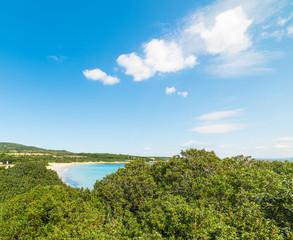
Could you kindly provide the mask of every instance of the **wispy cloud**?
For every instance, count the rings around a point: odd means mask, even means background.
[[[256,146],[255,149],[260,150],[267,150],[270,148],[267,146],[259,145],[261,146]]]
[[[220,111],[214,112],[202,115],[198,117],[197,118],[197,119],[207,121],[213,121],[222,119],[239,115],[243,110],[244,109],[234,109],[236,110]]]
[[[96,68],[96,69],[89,70],[87,69],[83,71],[83,74],[87,79],[95,81],[100,81],[105,85],[113,85],[118,83],[121,81],[118,78],[108,75],[100,69]]]
[[[185,99],[188,95],[188,92],[186,91],[182,92],[178,92],[178,95],[184,97]]]
[[[148,151],[152,149],[150,144],[147,144],[144,148],[144,150]]]
[[[276,149],[293,149],[293,146],[292,145],[280,144],[276,144],[278,145],[274,145],[272,146]]]
[[[226,133],[238,130],[240,130],[244,129],[246,125],[242,124],[207,124],[209,125],[205,125],[197,127],[196,127],[190,130],[203,134],[207,134],[222,133]]]
[[[272,141],[279,142],[292,142],[293,144],[293,137],[282,137],[280,138],[275,139]]]
[[[171,94],[175,92],[176,92],[176,88],[172,86],[173,87],[166,87],[165,93],[167,94]]]
[[[285,18],[279,17],[278,19],[278,23],[277,21],[278,25],[283,26],[290,21],[293,17],[293,13],[292,13],[287,17],[283,17]]]
[[[196,118],[196,119],[200,120],[205,121],[204,124],[197,127],[191,129],[191,132],[192,131],[203,134],[209,134],[226,133],[230,132],[244,129],[246,126],[246,124],[238,123],[226,123],[219,120],[222,120],[228,118],[234,117],[240,114],[243,110],[244,109],[234,109],[236,110],[222,111],[218,111],[202,115]]]
[[[293,35],[293,25],[292,25],[287,28],[288,35]]]
[[[191,147],[195,147],[202,148],[207,147],[210,145],[204,142],[194,140],[190,140],[190,141],[183,143],[181,146],[186,148]]]
[[[47,56],[47,58],[56,62],[62,62],[67,58],[65,56],[61,56],[51,55],[52,56]]]

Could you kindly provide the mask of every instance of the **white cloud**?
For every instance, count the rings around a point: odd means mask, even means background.
[[[285,34],[285,31],[283,30],[276,30],[272,32],[265,32],[261,33],[261,37],[264,38],[268,38],[272,37],[278,39],[276,40],[281,40]]]
[[[259,29],[273,22],[281,13],[282,9],[288,5],[288,0],[268,0],[264,1],[258,0],[225,0],[221,1],[216,1],[212,4],[198,10],[193,14],[183,20],[183,29],[180,37],[182,47],[184,51],[203,56],[210,54],[214,56],[207,62],[206,71],[216,77],[237,77],[245,75],[255,75],[261,73],[265,73],[272,70],[264,66],[270,61],[278,57],[280,53],[269,50],[258,50],[254,43],[254,41],[259,33]],[[284,35],[284,30],[277,30],[272,33],[265,33],[263,37],[275,37],[279,39]]]
[[[83,71],[83,75],[88,79],[96,81],[100,81],[105,85],[113,85],[120,82],[120,80],[118,78],[108,75],[100,69],[96,68],[96,69],[89,70],[87,69]]]
[[[135,52],[120,55],[116,61],[121,67],[125,69],[125,74],[132,76],[135,81],[142,81],[161,73],[173,73],[186,68],[193,68],[197,63],[197,56],[210,56],[205,67],[207,72],[218,77],[234,77],[246,75],[254,75],[260,73],[271,71],[271,69],[264,67],[267,62],[277,57],[279,53],[268,50],[258,50],[254,43],[255,39],[260,40],[259,35],[259,29],[269,29],[273,20],[275,25],[284,26],[292,18],[293,14],[286,18],[279,17],[278,23],[276,23],[277,17],[281,15],[283,9],[288,6],[289,0],[284,0],[217,0],[205,7],[200,8],[189,16],[185,17],[181,20],[178,28],[167,36],[164,36],[159,39],[154,39],[142,45],[143,54]],[[272,32],[263,32],[263,38],[272,37],[276,37],[280,40],[285,34],[285,29],[278,29]],[[293,25],[287,28],[288,35],[293,34]]]
[[[180,146],[188,148],[189,147],[205,147],[209,146],[207,143],[194,140],[190,140],[190,141],[184,143]]]
[[[185,92],[178,92],[178,95],[184,97],[185,99],[188,95],[188,92],[184,91]]]
[[[120,55],[117,60],[118,64],[126,69],[125,73],[134,77],[134,81],[140,81],[145,80],[155,75],[157,72],[162,73],[167,73],[176,72],[185,68],[195,66],[196,62],[196,58],[194,55],[190,54],[187,56],[184,55],[180,46],[174,41],[166,41],[162,39],[154,39],[147,43],[143,46],[145,57],[139,57],[134,51],[133,53]]]
[[[169,87],[171,88],[167,87],[166,88],[165,93],[167,94],[171,94],[175,92],[176,92],[176,91],[175,87]]]
[[[278,53],[264,50],[260,51],[254,45],[254,41],[259,35],[259,29],[264,29],[264,26],[268,26],[280,16],[282,9],[287,6],[289,0],[268,0],[264,1],[260,0],[219,0],[207,6],[200,8],[188,17],[183,18],[177,30],[165,37],[158,39],[154,39],[142,45],[143,54],[139,54],[135,52],[120,55],[116,61],[124,69],[126,74],[133,76],[135,82],[145,80],[153,76],[157,73],[173,73],[186,68],[191,68],[195,66],[197,62],[196,56],[212,56],[204,67],[206,68],[207,72],[217,77],[236,77],[246,75],[254,75],[260,73],[272,71],[264,65],[274,58],[278,57]],[[280,40],[285,34],[285,29],[278,29],[272,32],[264,32],[262,38],[274,37]],[[291,19],[292,13],[289,17],[283,18],[279,18],[279,26],[283,26]],[[293,28],[288,27],[288,34],[293,34]]]
[[[135,52],[132,52],[134,53],[120,55],[117,60],[117,62],[118,64],[126,69],[125,73],[134,77],[134,81],[141,81],[149,78],[155,74],[153,70],[149,67],[145,65],[144,60],[138,56],[137,56]]]
[[[234,109],[236,110],[223,111],[219,111],[206,114],[203,115],[197,118],[197,119],[207,121],[213,121],[222,119],[239,115],[243,110],[244,109]]]
[[[204,22],[197,23],[189,27],[185,32],[192,34],[199,34],[201,38],[205,41],[206,47],[206,51],[211,54],[235,54],[247,49],[252,45],[250,38],[247,33],[247,30],[253,21],[247,17],[241,6],[230,9],[219,14],[215,18],[215,22],[213,27],[209,29],[205,26]]]
[[[143,149],[147,151],[151,150],[151,147],[146,147]]]
[[[278,138],[273,141],[280,142],[293,142],[293,137],[281,137],[283,138]]]
[[[250,50],[250,51],[245,52],[237,54],[239,55],[221,56],[217,57],[212,60],[210,65],[206,68],[209,73],[221,78],[234,77],[249,75],[255,75],[259,73],[268,72],[272,71],[272,69],[263,66],[270,60],[277,57],[280,54],[276,52],[267,52],[269,51],[263,52]]]
[[[288,27],[287,30],[287,31],[289,35],[293,35],[293,25],[292,25]]]
[[[60,56],[50,55],[52,56],[47,56],[47,58],[53,60],[57,62],[61,62],[67,58],[64,56]]]
[[[260,146],[256,146],[255,149],[260,150],[268,150],[269,148],[269,147],[261,145]]]
[[[272,146],[277,149],[293,149],[293,146],[282,144],[279,144]]]
[[[278,22],[277,21],[278,25],[283,26],[293,18],[293,13],[291,13],[287,18],[283,18],[279,17]]]
[[[190,130],[193,131],[203,134],[207,134],[222,133],[226,133],[234,131],[241,130],[245,128],[245,125],[243,124],[207,124],[209,125],[205,125],[193,128],[193,129]]]
[[[236,146],[236,144],[219,144],[221,145],[217,145],[217,147],[222,148],[231,148]]]
[[[203,134],[224,133],[225,133],[243,129],[247,126],[245,124],[233,123],[226,123],[222,121],[218,122],[220,120],[233,117],[238,115],[244,110],[242,109],[234,109],[236,110],[223,111],[219,111],[206,114],[200,116],[195,119],[206,121],[203,125],[196,127],[190,130]]]

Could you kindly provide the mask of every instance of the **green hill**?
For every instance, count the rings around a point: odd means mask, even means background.
[[[58,162],[98,162],[102,161],[109,162],[127,162],[133,160],[137,158],[142,158],[148,161],[156,161],[160,160],[165,161],[169,159],[166,157],[145,157],[129,155],[121,154],[99,153],[76,153],[70,152],[63,150],[52,150],[19,144],[14,143],[0,142],[0,162],[4,162],[15,163],[24,162],[33,160],[37,161]]]
[[[0,152],[9,153],[45,153],[60,152],[68,153],[67,151],[63,150],[49,150],[32,146],[28,146],[20,144],[4,142],[0,142]]]

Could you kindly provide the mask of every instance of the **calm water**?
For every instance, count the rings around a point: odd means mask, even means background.
[[[93,189],[93,185],[95,184],[96,180],[100,180],[107,175],[117,171],[119,168],[123,168],[125,164],[86,164],[82,165],[78,165],[63,169],[60,173],[60,175],[65,183],[73,187],[80,188],[82,187],[85,188]]]

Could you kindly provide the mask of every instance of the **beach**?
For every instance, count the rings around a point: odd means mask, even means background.
[[[129,163],[125,161],[123,162],[105,162],[99,161],[101,162],[82,162],[60,163],[49,163],[49,166],[47,166],[47,169],[55,170],[64,183],[73,187],[86,187],[92,190],[93,184],[97,181],[95,180],[101,179],[112,172],[116,172],[120,166]],[[71,168],[74,167],[74,169]]]
[[[126,164],[130,162],[105,162],[99,161],[101,162],[80,162],[62,163],[49,163],[49,166],[47,166],[47,169],[50,169],[56,171],[59,177],[64,181],[64,176],[68,170],[70,168],[77,165],[94,164]]]

